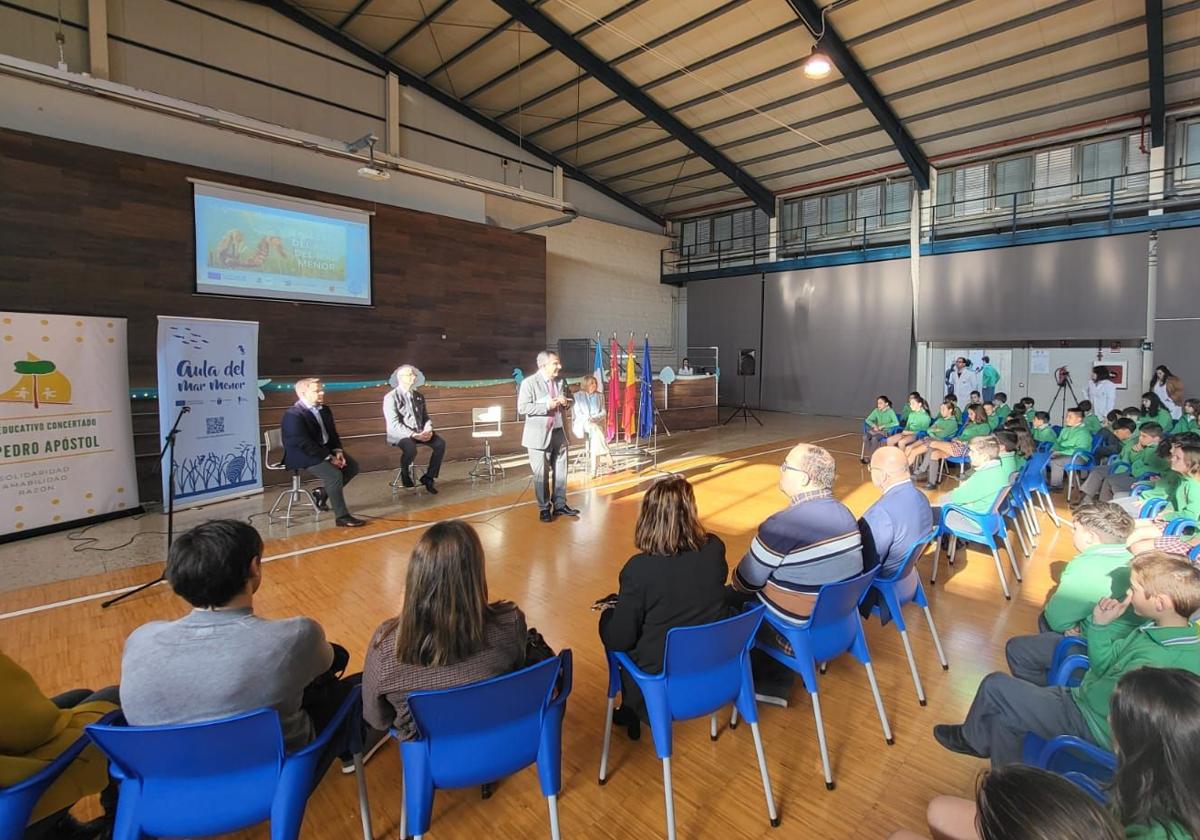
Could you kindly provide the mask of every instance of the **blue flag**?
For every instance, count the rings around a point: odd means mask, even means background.
[[[648,334],[644,340],[641,387],[639,403],[639,413],[640,419],[638,433],[640,437],[647,437],[651,435],[654,425],[653,382],[653,374],[651,369],[650,350]]]

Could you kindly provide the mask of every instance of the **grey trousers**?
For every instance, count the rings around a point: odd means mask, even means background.
[[[327,460],[306,468],[309,472],[321,480],[336,517],[340,518],[350,515],[345,501],[343,488],[359,473],[359,465],[349,454],[343,453],[346,460],[346,466],[340,470]]]
[[[1054,652],[1059,642],[1064,638],[1064,634],[1053,632],[1043,632],[1036,634],[1012,637],[1006,644],[1005,653],[1010,673],[1015,677],[1038,686],[1046,686]]]
[[[980,754],[990,757],[993,768],[1019,763],[1022,757],[1022,747],[1025,735],[1030,732],[1047,739],[1060,735],[1073,735],[1091,743],[1096,743],[1068,688],[1038,686],[1007,674],[995,672],[985,677],[980,686],[963,725],[963,733],[968,744]]]
[[[1058,490],[1062,488],[1064,483],[1065,477],[1064,466],[1071,461],[1071,455],[1058,454],[1052,456],[1048,463],[1049,475],[1049,484],[1051,490]]]
[[[568,442],[564,430],[555,428],[551,433],[550,442],[548,449],[527,449],[533,478],[536,497],[539,507],[543,509],[550,509],[552,501],[554,509],[565,506],[568,468]]]
[[[1088,477],[1083,483],[1081,488],[1086,498],[1098,500],[1104,502],[1110,501],[1116,494],[1128,494],[1134,482],[1134,477],[1128,473],[1110,475],[1108,465],[1097,465],[1091,471]]]

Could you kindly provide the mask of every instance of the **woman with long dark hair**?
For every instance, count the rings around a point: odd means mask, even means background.
[[[693,489],[685,477],[672,474],[655,482],[644,494],[633,538],[639,553],[629,559],[620,573],[618,595],[597,601],[597,607],[603,609],[599,626],[600,636],[607,650],[626,651],[641,670],[658,674],[663,668],[667,632],[674,627],[700,625],[726,617],[725,586],[728,571],[723,540],[706,530],[699,520]],[[634,682],[622,674],[622,705],[614,715],[614,723],[626,727],[631,739],[640,736],[640,723],[646,720],[644,701]]]
[[[455,519],[434,524],[414,547],[406,575],[405,596],[399,615],[382,622],[369,643],[363,674],[363,715],[372,727],[384,730],[394,726],[406,740],[417,736],[405,699],[413,691],[449,688],[507,673],[524,666],[527,632],[524,614],[511,602],[489,600],[482,545],[472,526]]]
[[[1163,406],[1170,413],[1172,420],[1178,420],[1182,413],[1182,406],[1185,396],[1185,388],[1180,378],[1172,373],[1165,365],[1160,365],[1155,368],[1151,389],[1159,398]]]
[[[1140,413],[1136,422],[1139,429],[1144,424],[1148,422],[1154,422],[1159,424],[1164,432],[1168,432],[1172,428],[1173,424],[1169,411],[1163,404],[1156,393],[1149,391],[1142,395]]]
[[[1111,371],[1109,367],[1102,365],[1098,365],[1092,368],[1090,379],[1085,388],[1085,398],[1091,403],[1096,417],[1103,419],[1115,408],[1116,388],[1111,378]]]

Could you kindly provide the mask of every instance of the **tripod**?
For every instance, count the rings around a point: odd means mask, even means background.
[[[758,425],[763,426],[762,422],[754,413],[750,408],[746,400],[747,378],[747,374],[740,374],[742,381],[742,389],[743,393],[741,403],[732,415],[721,424],[726,425],[739,415],[743,417],[744,424],[748,423],[748,419],[753,419]]]
[[[173,519],[175,496],[175,464],[174,451],[180,423],[183,415],[191,411],[190,406],[184,405],[180,409],[170,430],[164,439],[164,445],[159,457],[160,468],[165,455],[168,459],[167,538],[167,548],[168,554],[173,541]],[[107,608],[129,597],[160,583],[165,581],[165,572],[157,578],[102,603],[100,608]]]
[[[1060,426],[1065,424],[1065,413],[1068,408],[1065,394],[1069,391],[1072,399],[1072,405],[1078,405],[1078,400],[1072,387],[1072,382],[1069,374],[1064,376],[1058,387],[1058,389],[1046,413],[1052,416],[1052,412],[1057,401],[1062,398],[1060,421]]]

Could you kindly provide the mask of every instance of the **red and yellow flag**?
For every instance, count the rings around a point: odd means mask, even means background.
[[[627,346],[626,369],[623,414],[623,426],[627,440],[633,439],[637,433],[637,422],[636,411],[638,396],[634,355],[634,343],[631,335]]]

